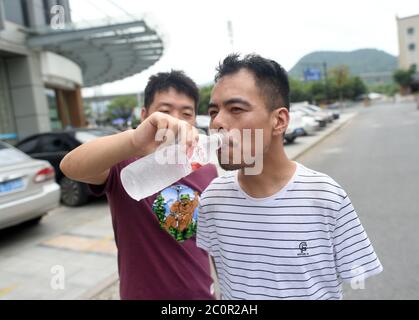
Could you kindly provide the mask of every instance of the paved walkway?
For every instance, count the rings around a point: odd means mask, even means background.
[[[52,300],[61,299],[76,299],[84,297],[90,288],[98,288],[98,284],[102,283],[117,272],[116,251],[110,219],[110,213],[104,217],[67,230],[63,233],[56,235],[24,248],[19,252],[0,252],[0,299],[48,299]],[[104,206],[101,210],[108,210]]]

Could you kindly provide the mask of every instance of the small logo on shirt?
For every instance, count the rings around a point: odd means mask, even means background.
[[[310,254],[307,251],[308,247],[307,242],[301,242],[299,245],[299,247],[300,253],[296,254],[299,256],[307,256]]]

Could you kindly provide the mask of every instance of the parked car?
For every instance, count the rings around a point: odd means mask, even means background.
[[[331,104],[327,106],[327,109],[332,112],[334,119],[339,119],[340,117],[340,113],[338,109],[339,109],[339,104],[337,103],[333,103],[335,104]]]
[[[326,110],[314,105],[308,105],[307,108],[316,112],[323,113],[328,116],[328,122],[331,122],[335,119],[332,112],[328,110]]]
[[[196,118],[196,126],[202,133],[209,134],[209,127],[211,118],[207,115],[197,115]]]
[[[58,206],[60,197],[60,186],[54,181],[55,173],[54,169],[47,161],[37,160],[33,159],[24,153],[8,144],[0,141],[0,229],[5,228],[25,222],[36,223],[50,210]]]
[[[314,118],[316,122],[318,122],[320,128],[322,128],[326,126],[328,122],[328,116],[322,113],[317,112],[307,108],[308,107],[302,106],[291,106],[291,111],[300,111],[305,115],[310,116]]]
[[[56,180],[61,188],[61,202],[68,206],[78,206],[87,202],[91,194],[86,184],[72,180],[66,177],[59,168],[59,164],[66,154],[83,143],[87,142],[96,138],[121,132],[115,129],[107,128],[83,129],[76,129],[38,134],[30,136],[16,144],[16,147],[27,154],[36,159],[40,159],[49,161],[55,170],[56,174]]]
[[[302,111],[294,111],[294,113],[299,115],[301,117],[302,121],[302,126],[304,131],[303,134],[305,136],[314,134],[318,129],[319,131],[320,126],[318,121],[316,121],[314,117],[306,114]]]
[[[287,143],[293,143],[297,137],[304,135],[304,132],[302,119],[301,114],[290,111],[290,118],[289,122],[284,138]]]

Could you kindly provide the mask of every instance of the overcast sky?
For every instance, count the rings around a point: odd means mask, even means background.
[[[375,48],[383,50],[394,55],[398,55],[398,46],[396,22],[396,15],[401,17],[419,14],[419,0],[295,0],[291,1],[257,0],[111,0],[70,0],[73,21],[87,21],[110,17],[127,17],[128,14],[145,15],[156,25],[167,43],[164,55],[159,62],[140,74],[95,88],[84,89],[83,95],[129,93],[142,91],[150,75],[157,72],[173,69],[182,69],[200,85],[212,82],[216,66],[220,60],[232,51],[244,54],[254,52],[275,60],[281,64],[288,70],[305,54],[319,50],[331,50],[348,51],[363,48]],[[233,37],[233,47],[230,42],[227,25],[228,20],[232,21]]]

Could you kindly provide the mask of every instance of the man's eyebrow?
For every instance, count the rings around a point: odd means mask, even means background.
[[[208,108],[218,108],[218,105],[216,103],[212,102],[211,101],[208,105]]]
[[[194,107],[187,105],[185,105],[180,108],[183,109],[194,110]]]
[[[251,105],[249,102],[241,98],[232,98],[224,101],[224,105],[239,104],[243,105],[247,107],[250,107]]]
[[[166,106],[172,108],[174,107],[173,104],[166,102],[162,102],[158,104],[159,107]]]

